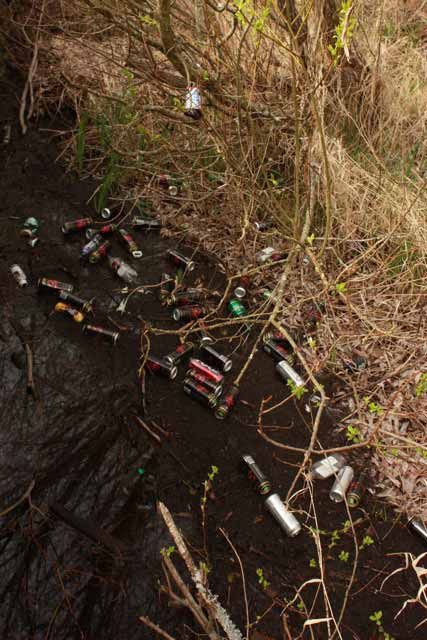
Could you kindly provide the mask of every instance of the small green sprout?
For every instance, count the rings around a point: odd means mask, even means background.
[[[329,550],[330,549],[337,545],[338,540],[340,539],[340,535],[338,531],[339,530],[334,530],[331,535],[331,540],[329,545],[328,546]]]
[[[340,561],[344,562],[348,562],[349,556],[349,552],[347,551],[341,551],[338,557]]]
[[[175,551],[175,546],[169,546],[169,547],[161,549],[161,555],[162,555],[169,558]]]
[[[364,399],[365,404],[367,407],[370,413],[375,415],[380,416],[383,414],[383,408],[378,404],[372,401],[370,401],[368,396],[365,396]]]
[[[297,386],[292,380],[287,380],[287,385],[290,389],[293,395],[299,400],[307,391],[307,389],[302,385]]]
[[[317,568],[317,563],[316,559],[312,558],[311,558],[309,562],[310,569],[311,568]]]
[[[336,292],[339,293],[343,294],[346,293],[346,283],[344,282],[340,282],[335,285]]]
[[[349,442],[358,443],[360,442],[360,431],[358,428],[351,425],[348,425],[346,432],[346,437]]]
[[[427,392],[427,372],[422,374],[421,374],[415,390],[416,397],[419,397],[423,395]]]
[[[257,568],[256,571],[256,573],[258,577],[258,581],[264,590],[268,587],[270,583],[268,582],[264,576],[262,568]]]
[[[360,546],[360,550],[362,550],[368,546],[369,546],[375,543],[372,537],[368,535],[365,535]]]

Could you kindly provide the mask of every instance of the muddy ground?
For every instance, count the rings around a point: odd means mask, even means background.
[[[324,576],[334,614],[338,618],[353,567],[354,545],[351,532],[345,531],[346,509],[329,501],[330,481],[314,485],[314,512],[306,487],[292,503],[304,530],[296,539],[285,538],[240,468],[240,455],[251,453],[281,495],[286,495],[300,458],[267,444],[257,433],[257,413],[261,400],[271,395],[274,403],[287,393],[267,354],[258,353],[241,387],[241,403],[227,421],[218,421],[207,409],[185,395],[182,390],[183,366],[176,381],[150,376],[147,385],[147,420],[153,419],[171,434],[158,445],[134,420],[143,412],[137,374],[140,355],[141,327],[178,328],[153,292],[133,296],[126,315],[117,313],[122,284],[104,263],[92,267],[78,261],[83,234],[65,239],[59,228],[64,221],[89,215],[100,221],[88,201],[96,185],[63,170],[52,131],[59,127],[58,121],[35,123],[23,137],[18,126],[19,83],[10,73],[0,90],[0,126],[12,124],[11,144],[1,146],[0,257],[0,310],[1,432],[0,513],[12,505],[35,482],[30,498],[1,518],[0,541],[1,556],[0,637],[6,639],[151,639],[155,635],[140,624],[137,616],[146,615],[177,639],[198,637],[201,632],[185,609],[171,607],[159,588],[164,583],[160,551],[172,542],[155,508],[159,499],[167,505],[184,534],[196,561],[208,563],[210,584],[243,632],[246,624],[240,571],[235,557],[219,528],[224,529],[243,561],[253,639],[284,637],[279,614],[304,581],[319,577],[319,561],[309,526],[321,529]],[[409,605],[397,619],[393,619],[405,600],[416,593],[417,585],[410,570],[394,576],[379,590],[387,574],[403,565],[403,557],[390,555],[399,552],[422,553],[426,548],[383,504],[370,495],[352,515],[360,545],[367,535],[374,541],[361,550],[339,637],[346,639],[384,638],[369,615],[380,611],[383,628],[397,640],[425,639],[425,630],[413,628],[422,618],[418,605]],[[112,329],[122,327],[116,348],[102,338],[86,335],[71,318],[52,312],[57,296],[38,292],[36,282],[41,275],[69,282],[83,298],[94,298],[94,322]],[[135,233],[145,257],[131,263],[138,271],[140,284],[156,284],[169,266],[164,258],[165,249],[178,245],[192,252],[189,240],[179,236],[172,242],[154,234]],[[311,426],[302,403],[290,402],[268,416],[269,435],[294,446],[307,446]],[[118,538],[126,550],[119,555],[95,543],[53,515],[48,506],[54,501]],[[213,290],[223,288],[224,276],[215,261],[196,254],[197,267],[187,282],[200,282]],[[244,342],[216,332],[220,349],[233,354],[234,372],[249,354],[255,332]],[[297,599],[287,612],[292,637],[310,638],[302,603]],[[324,616],[324,595],[317,585],[308,585],[301,594],[313,617]],[[40,243],[31,249],[18,233],[26,217],[35,215],[41,222]],[[219,470],[206,506],[206,550],[200,508],[204,481],[214,464]],[[37,398],[27,394],[24,346],[32,346]],[[323,447],[347,443],[327,417],[319,434]],[[164,356],[178,343],[174,335],[151,336],[151,351]],[[20,290],[8,270],[13,263],[19,263],[29,277],[30,286]],[[361,454],[350,459],[357,470],[370,464]],[[328,638],[325,624],[314,626],[313,638]],[[127,257],[114,239],[114,254]]]

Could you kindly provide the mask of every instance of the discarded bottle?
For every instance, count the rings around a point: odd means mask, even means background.
[[[292,513],[287,510],[280,497],[278,494],[271,494],[265,501],[265,506],[270,512],[288,536],[293,537],[297,536],[301,530],[301,525]]]
[[[234,297],[239,300],[243,299],[246,295],[246,289],[243,287],[241,286],[237,286],[239,287],[236,287],[233,293]]]
[[[84,314],[71,306],[71,305],[62,302],[58,302],[55,306],[55,312],[65,312],[72,317],[75,321],[79,323],[84,320]]]
[[[202,117],[201,106],[201,97],[200,92],[198,88],[194,86],[189,86],[185,98],[185,108],[184,115],[193,119],[197,120]]]
[[[231,299],[228,304],[228,308],[230,312],[233,317],[240,317],[245,316],[247,312],[245,307],[239,300],[235,299]]]
[[[353,480],[349,488],[347,495],[347,500],[349,507],[353,508],[358,507],[363,497],[366,490],[366,482],[367,476],[366,472],[362,472],[359,477]]]
[[[159,297],[161,301],[165,300],[174,287],[174,282],[175,282],[173,277],[167,273],[162,273],[160,282]]]
[[[215,413],[215,418],[222,420],[226,418],[235,405],[239,394],[239,387],[233,384],[227,389],[223,392],[220,398],[218,406]]]
[[[258,485],[258,490],[261,495],[265,495],[269,493],[271,489],[271,483],[258,466],[250,455],[243,455],[242,459],[249,469],[249,472],[248,476],[251,481],[256,481]]]
[[[200,360],[192,358],[189,362],[189,368],[201,373],[218,384],[222,384],[224,376],[218,371],[212,368]]]
[[[19,233],[20,237],[25,237],[30,239],[34,239],[37,235],[39,228],[39,222],[35,217],[30,217],[25,220],[22,228]]]
[[[426,544],[427,542],[427,527],[425,523],[419,518],[413,517],[408,522],[408,526],[423,539]]]
[[[88,313],[93,311],[92,301],[87,301],[75,295],[63,290],[59,290],[59,298],[64,301],[71,303],[78,307],[84,312]]]
[[[279,362],[285,360],[291,364],[294,358],[282,345],[277,343],[273,340],[270,340],[263,342],[263,349],[267,354],[271,355],[276,362]]]
[[[172,364],[177,364],[181,361],[188,355],[192,353],[194,349],[194,344],[191,342],[187,342],[178,345],[174,351],[167,355],[163,358],[168,362]]]
[[[173,311],[172,316],[175,321],[190,320],[194,320],[207,314],[206,308],[199,306],[194,306],[190,306],[182,307],[178,308]]]
[[[198,302],[204,298],[204,294],[203,290],[192,288],[185,291],[181,291],[177,292],[169,297],[167,302],[168,306],[175,304],[179,306],[184,306],[193,304]]]
[[[254,225],[255,229],[259,232],[263,232],[268,230],[268,229],[272,228],[273,224],[272,222],[262,221],[264,222],[255,222]]]
[[[104,336],[113,342],[114,347],[115,346],[119,337],[120,333],[98,326],[89,324],[85,324],[82,328],[83,331],[86,332],[97,334]]]
[[[141,258],[143,254],[138,248],[138,246],[133,238],[130,233],[123,228],[118,230],[118,232],[120,237],[128,252],[135,258]]]
[[[299,375],[291,366],[286,360],[282,360],[276,364],[276,368],[277,372],[281,375],[281,377],[285,379],[290,379],[294,383],[296,387],[304,387],[304,381]]]
[[[218,404],[218,399],[215,394],[210,392],[207,388],[193,380],[185,379],[183,386],[185,393],[209,406],[210,408],[214,408]]]
[[[93,220],[90,216],[86,218],[79,219],[67,222],[62,225],[61,229],[62,233],[66,235],[70,233],[75,231],[79,231],[88,227],[92,224]]]
[[[194,261],[175,250],[170,250],[166,253],[168,257],[176,266],[181,267],[187,271],[190,272],[194,270],[195,265]]]
[[[154,218],[150,218],[134,217],[131,222],[132,226],[134,229],[147,231],[158,230],[161,228],[162,224],[160,219]]]
[[[39,278],[38,283],[38,287],[41,289],[60,290],[72,293],[74,289],[73,285],[68,283],[64,283],[58,280],[45,278]]]
[[[213,364],[225,373],[229,372],[232,368],[232,360],[216,351],[212,346],[206,344],[201,346],[202,357],[205,357]]]
[[[336,503],[344,501],[347,491],[353,479],[354,475],[354,471],[352,467],[347,465],[341,468],[338,472],[336,478],[332,487],[329,494],[331,500]]]
[[[147,358],[145,364],[145,368],[152,373],[163,375],[168,377],[172,380],[176,378],[178,370],[174,364],[169,362],[162,358],[159,358],[155,356],[150,354]]]
[[[97,263],[98,262],[103,258],[107,256],[108,252],[111,247],[111,243],[109,240],[105,240],[97,249],[90,254],[89,258],[89,262],[93,264]]]
[[[189,369],[186,374],[185,381],[190,379],[200,384],[205,387],[210,391],[217,397],[221,395],[223,387],[221,383],[217,383],[208,378],[203,374],[199,372],[192,369]]]
[[[314,463],[311,468],[308,475],[311,480],[324,479],[328,478],[333,475],[337,473],[346,463],[344,456],[338,453],[336,453]]]
[[[15,264],[11,265],[10,270],[13,276],[19,287],[24,287],[28,285],[28,281],[24,271],[23,270],[18,264]]]
[[[131,284],[137,278],[138,274],[134,269],[123,260],[121,258],[117,257],[108,256],[108,259],[110,266],[117,275],[119,277],[129,284]]]
[[[104,240],[103,236],[99,233],[96,233],[91,239],[88,243],[83,246],[80,252],[80,256],[82,260],[86,259],[91,253],[97,250]]]

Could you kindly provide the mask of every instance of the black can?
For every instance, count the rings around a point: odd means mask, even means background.
[[[191,342],[187,342],[178,345],[174,351],[167,355],[163,358],[168,362],[172,364],[177,364],[187,356],[193,352],[194,348],[194,344]]]
[[[82,328],[84,332],[92,333],[101,335],[110,340],[113,344],[115,346],[119,337],[119,332],[113,331],[96,325],[86,324]]]
[[[219,401],[219,403],[215,412],[215,417],[218,419],[225,419],[236,404],[239,393],[239,387],[236,385],[231,385],[228,389],[224,391]]]
[[[145,364],[145,368],[152,373],[162,375],[168,377],[172,380],[176,378],[177,374],[177,368],[174,364],[169,362],[162,358],[159,358],[155,356],[150,354],[147,358]]]
[[[185,393],[198,400],[213,409],[218,403],[218,399],[215,394],[211,393],[208,389],[194,380],[186,379],[183,386]]]
[[[70,284],[61,282],[57,280],[45,278],[39,278],[38,282],[38,286],[41,290],[44,288],[50,290],[60,290],[65,291],[69,293],[72,293],[74,289],[74,286]]]
[[[232,368],[232,360],[216,351],[212,346],[208,345],[202,345],[200,349],[203,357],[205,358],[217,368],[225,373],[229,372]]]
[[[176,292],[168,298],[168,305],[176,304],[178,306],[182,306],[191,305],[200,301],[205,297],[203,290],[192,288],[185,291]]]
[[[93,311],[92,301],[87,301],[75,295],[63,290],[59,290],[59,298],[67,303],[71,303],[75,306],[79,308],[83,311],[88,313]]]
[[[272,356],[275,361],[279,362],[283,360],[286,360],[291,363],[293,362],[293,358],[291,354],[280,344],[271,339],[263,343],[263,348],[265,352]]]
[[[191,320],[195,320],[202,316],[206,315],[207,311],[205,308],[197,305],[189,306],[178,308],[174,310],[172,316],[175,321]]]
[[[358,507],[365,493],[366,489],[366,484],[367,476],[366,472],[362,472],[359,477],[353,480],[350,485],[347,494],[347,500],[349,507],[353,508]]]
[[[166,253],[169,260],[177,266],[182,268],[189,272],[190,272],[194,269],[195,265],[194,261],[175,250],[170,250]]]
[[[243,455],[242,459],[248,471],[248,477],[251,481],[257,483],[259,492],[262,496],[268,494],[271,490],[271,483],[258,466],[253,458],[249,455]]]
[[[222,383],[218,383],[213,381],[203,374],[192,369],[188,369],[185,380],[192,380],[200,384],[205,387],[217,397],[221,395],[223,388]]]

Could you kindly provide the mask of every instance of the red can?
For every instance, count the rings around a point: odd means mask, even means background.
[[[223,394],[220,399],[218,406],[215,412],[215,417],[218,419],[222,419],[226,418],[229,413],[236,403],[239,393],[239,387],[236,385],[231,385]]]
[[[137,258],[142,257],[142,252],[138,250],[138,246],[133,238],[129,232],[123,228],[118,230],[118,232],[122,240],[128,251],[133,257]]]
[[[189,364],[189,368],[194,370],[200,373],[206,377],[210,379],[219,384],[222,383],[224,376],[218,371],[212,368],[200,360],[198,359],[190,359]]]
[[[168,362],[172,364],[176,364],[181,361],[184,357],[188,355],[192,352],[194,348],[194,344],[192,342],[183,343],[178,345],[174,351],[167,355],[163,358]]]
[[[73,231],[78,231],[86,228],[92,224],[93,219],[89,217],[85,218],[79,219],[67,222],[62,225],[61,230],[63,234],[67,234]]]
[[[57,280],[45,278],[39,278],[38,283],[38,288],[45,288],[49,289],[60,290],[72,293],[74,289],[74,286],[70,284],[61,282]]]
[[[107,235],[114,232],[117,228],[117,225],[113,224],[107,224],[100,228],[98,232],[102,235]]]
[[[172,316],[175,321],[186,320],[194,320],[206,314],[207,310],[203,307],[195,305],[196,306],[188,306],[182,307],[174,310]]]

